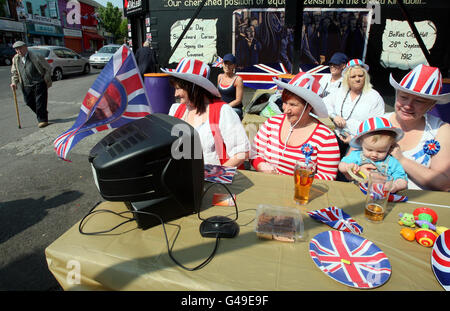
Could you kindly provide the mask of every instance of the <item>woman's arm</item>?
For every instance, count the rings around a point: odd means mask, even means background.
[[[243,79],[239,76],[237,76],[236,80],[235,78],[234,84],[236,88],[236,99],[230,102],[229,104],[231,107],[235,107],[241,104],[243,97],[243,90],[244,88],[243,83]]]
[[[261,172],[273,174],[278,174],[276,168],[266,161],[264,157],[264,154],[270,144],[268,132],[267,121],[260,128],[254,138],[251,146],[250,161],[251,165],[255,168],[256,171]]]
[[[249,152],[242,152],[236,154],[227,160],[223,165],[223,166],[238,167],[242,165],[249,156]]]
[[[394,148],[391,154],[400,162],[407,174],[408,178],[412,179],[415,183],[424,188],[441,191],[450,191],[450,160],[448,156],[450,152],[450,124],[446,123],[438,130],[438,132],[435,139],[440,143],[440,151],[435,155],[431,157],[431,166],[428,168],[414,161],[403,156],[401,149],[398,145]]]
[[[227,153],[230,158],[223,164],[226,166],[239,166],[249,157],[250,145],[247,135],[243,126],[238,116],[229,105],[223,105],[221,109],[220,115],[219,124],[220,133],[222,137],[225,144]]]

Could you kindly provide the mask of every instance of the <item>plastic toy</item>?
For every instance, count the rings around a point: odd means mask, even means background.
[[[421,225],[418,225],[422,227],[422,228],[429,229],[429,224],[436,224],[438,217],[435,211],[429,208],[425,207],[421,207],[414,210],[413,213],[417,224],[417,221],[420,221]]]
[[[399,214],[400,220],[397,222],[401,225],[403,225],[414,228],[415,226],[415,218],[413,214],[407,213],[401,213]]]
[[[404,225],[412,228],[416,225],[420,227],[414,230],[409,228],[401,228],[400,235],[404,238],[409,241],[414,241],[414,239],[421,245],[427,247],[432,247],[440,234],[449,229],[443,226],[435,226],[438,216],[435,211],[430,208],[425,207],[421,207],[414,210],[413,214],[407,213],[400,213],[399,216],[400,218],[398,222],[400,225]]]
[[[407,240],[410,241],[414,241],[415,239],[415,231],[413,229],[409,228],[402,228],[400,232],[401,236]]]
[[[355,180],[360,183],[366,183],[368,180],[364,173],[361,171],[353,172],[353,169],[349,167],[347,170],[347,173]]]
[[[428,229],[420,228],[415,230],[415,238],[418,243],[423,246],[427,247],[431,247],[435,244],[434,243],[438,236],[434,231]]]
[[[436,231],[436,226],[435,226],[431,223],[429,221],[423,220],[416,220],[415,223],[420,227],[426,229],[430,229]]]

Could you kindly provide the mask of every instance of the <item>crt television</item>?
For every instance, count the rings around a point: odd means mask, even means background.
[[[139,228],[146,229],[161,223],[159,219],[146,213],[158,214],[165,222],[198,212],[203,191],[204,179],[204,163],[200,140],[196,131],[185,121],[163,114],[155,113],[121,126],[106,136],[91,149],[89,157],[93,172],[94,180],[102,197],[109,201],[123,201],[134,215]]]

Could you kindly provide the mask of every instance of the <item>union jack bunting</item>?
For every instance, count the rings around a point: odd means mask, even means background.
[[[71,128],[56,138],[53,143],[56,152],[59,158],[68,161],[67,157],[70,150],[82,139],[90,135],[101,131],[119,127],[127,123],[146,116],[151,113],[151,109],[141,76],[138,69],[133,53],[126,45],[122,45],[104,68],[88,91],[82,103],[79,114],[75,122]]]
[[[330,277],[341,283],[351,287],[362,288],[372,288],[380,286],[388,280],[391,274],[391,266],[388,258],[375,244],[368,240],[353,234],[340,231],[327,231],[317,235],[311,240],[309,245],[310,255],[317,266],[326,274]]]
[[[274,89],[278,88],[271,78],[281,75],[286,74],[290,74],[287,71],[285,66],[281,63],[274,63],[270,64],[259,64],[251,66],[245,68],[241,71],[236,73],[238,75],[242,77],[245,86],[256,89]],[[321,77],[325,74],[330,73],[329,66],[323,65],[317,65],[302,64],[299,69],[300,72],[304,72],[309,73],[315,77],[319,81]]]
[[[431,259],[432,268],[435,275],[437,279],[446,291],[450,291],[450,229],[442,233],[436,240],[432,250]]]
[[[211,65],[213,67],[217,67],[222,68],[223,66],[223,59],[219,56],[217,56],[217,57],[213,62]]]
[[[205,177],[205,181],[216,183],[231,184],[234,176],[236,172],[236,168],[234,167],[229,167],[218,165],[205,164],[204,167]]]
[[[389,202],[404,202],[408,201],[408,197],[406,196],[393,193],[390,193],[388,199]],[[367,195],[367,190],[368,184],[366,183],[360,183],[359,186],[360,190],[366,195]],[[383,195],[380,189],[380,195]]]
[[[353,219],[346,213],[342,209],[332,206],[327,208],[308,212],[308,215],[315,220],[320,221],[335,229],[342,231],[348,232],[352,232],[357,234],[361,234],[363,232],[363,228]]]
[[[330,74],[329,66],[325,65],[302,64],[301,64],[300,67],[300,72],[305,72],[310,74],[314,76],[315,78],[320,80],[321,77],[325,74]]]
[[[243,79],[244,86],[256,89],[276,89],[277,87],[275,83],[273,82],[273,78],[283,74],[288,74],[288,73],[285,67],[282,63],[276,63],[272,64],[258,64],[244,68],[243,71],[237,72],[235,73]]]

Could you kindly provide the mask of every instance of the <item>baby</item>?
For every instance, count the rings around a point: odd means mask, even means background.
[[[342,159],[339,165],[339,171],[345,175],[349,179],[353,179],[348,173],[348,169],[355,173],[362,172],[366,177],[373,170],[377,170],[393,177],[394,183],[391,194],[407,188],[407,175],[400,163],[394,157],[389,154],[393,146],[403,135],[403,131],[398,128],[394,128],[390,122],[386,119],[381,117],[373,117],[363,122],[359,126],[357,135],[350,141],[350,146],[357,149],[353,151]]]

